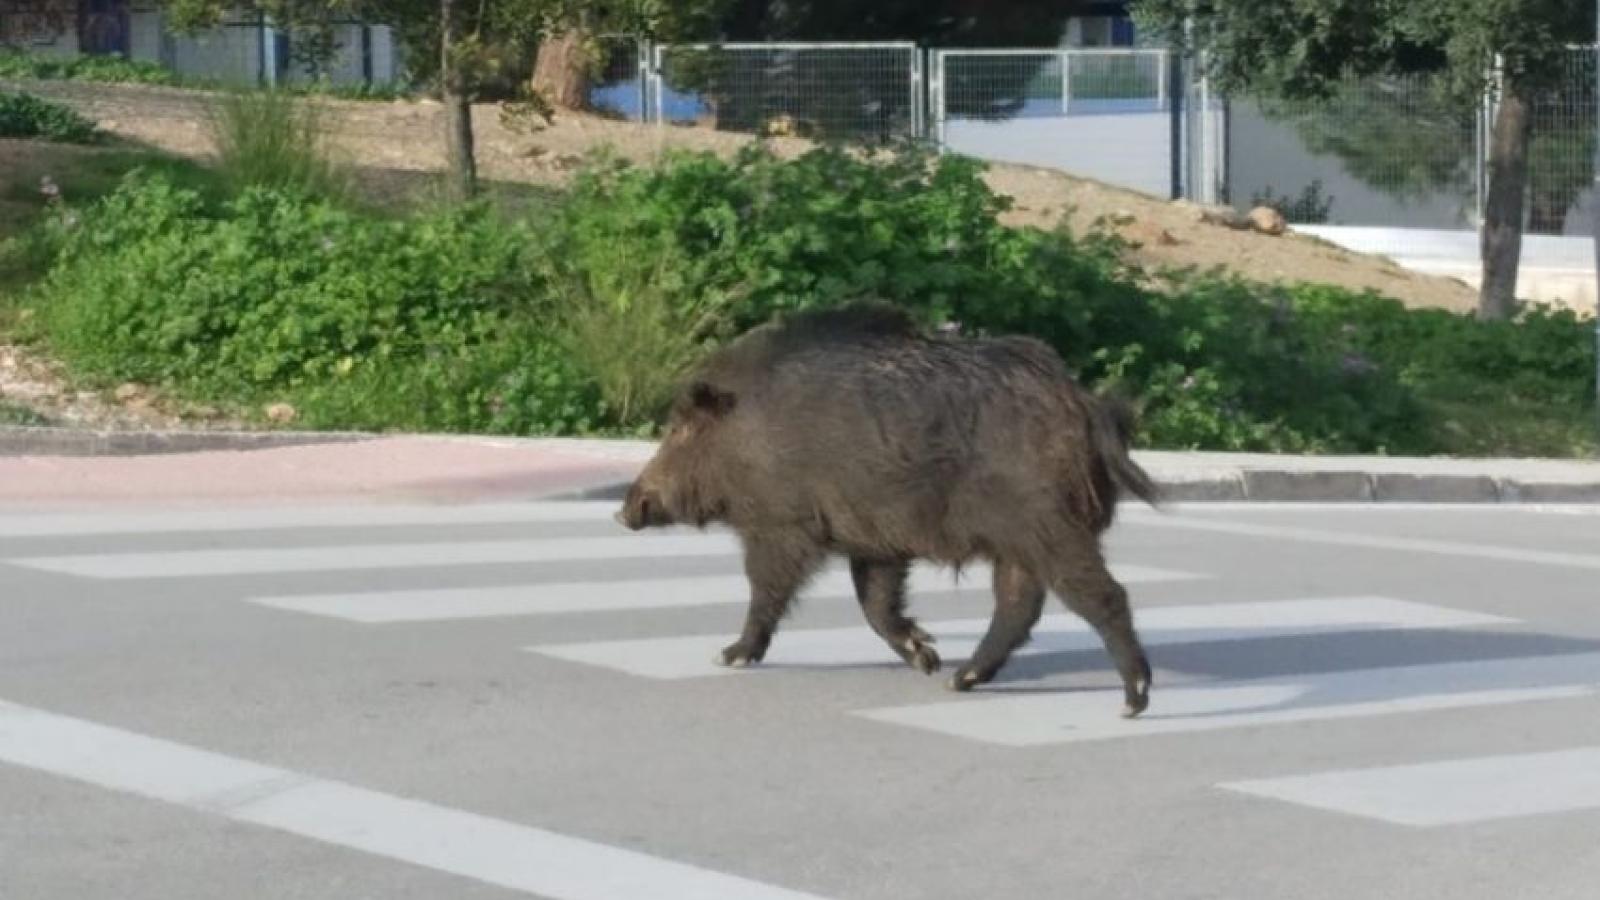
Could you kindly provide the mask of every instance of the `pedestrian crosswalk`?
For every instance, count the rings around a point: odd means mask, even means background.
[[[0,566],[99,583],[133,583],[153,579],[213,579],[226,599],[291,615],[376,627],[444,627],[473,620],[742,606],[749,596],[735,537],[719,531],[630,534],[609,523],[613,504],[525,504],[470,507],[390,507],[121,515],[0,516],[0,535],[49,552],[0,552]],[[899,705],[835,704],[836,719],[1006,751],[1022,748],[1269,729],[1294,723],[1378,720],[1442,710],[1483,709],[1593,697],[1600,689],[1600,645],[1561,647],[1473,659],[1385,660],[1340,669],[1239,677],[1189,672],[1169,682],[1158,669],[1154,707],[1136,722],[1116,718],[1121,692],[1108,668],[1102,687],[1085,690],[1017,690],[1005,680],[969,695],[947,694],[920,680],[927,698]],[[1221,792],[1410,825],[1430,826],[1574,809],[1600,809],[1600,788],[1589,777],[1600,749],[1576,748],[1567,756],[1461,757],[1369,770],[1333,770],[1220,783]],[[1172,586],[1161,605],[1138,605],[1138,625],[1148,647],[1214,645],[1219,655],[1288,640],[1397,634],[1492,634],[1524,624],[1515,619],[1393,596],[1305,595],[1303,589],[1249,602],[1230,598],[1228,573],[1170,566],[1157,558],[1115,559],[1113,569],[1126,584]],[[739,615],[730,611],[720,632],[663,617],[646,636],[605,634],[603,618],[582,639],[512,644],[525,659],[658,683],[712,682],[746,675],[711,662],[736,631]],[[850,627],[785,627],[764,660],[767,670],[841,671],[901,667],[901,663],[859,618]],[[957,580],[946,570],[918,565],[909,584],[912,596],[945,595],[966,599],[975,616],[922,619],[948,666],[968,658],[988,625],[989,571],[973,565]],[[1103,652],[1099,638],[1077,617],[1050,612],[1016,656]],[[849,573],[837,563],[818,576],[803,595],[809,602],[843,611],[855,608]],[[371,590],[287,591],[282,575],[384,573]],[[515,583],[478,587],[441,584],[431,574],[506,565],[531,567],[510,573]],[[460,538],[462,526],[512,529],[536,525],[541,537]],[[1495,773],[1499,788],[1481,797],[1459,786],[1484,772]],[[638,561],[699,560],[683,571],[668,565],[641,578]],[[1269,528],[1211,540],[1272,541]],[[164,534],[163,550],[128,539]],[[1549,798],[1551,776],[1572,790]],[[762,690],[798,690],[766,678]],[[376,531],[405,525],[391,542]],[[543,574],[537,564],[561,564],[560,572]],[[208,540],[181,543],[188,533]]]
[[[1289,637],[1330,632],[1489,625],[1509,621],[1501,618],[1375,597],[1355,597],[1150,608],[1138,614],[1140,634],[1146,646]],[[714,651],[727,642],[727,634],[703,635],[536,646],[527,649],[538,654],[599,666],[633,675],[668,680],[738,674],[712,662]],[[864,666],[889,661],[881,639],[863,626],[825,629],[788,629],[780,632],[766,658],[764,665],[819,668]],[[1067,614],[1046,614],[1034,628],[1030,643],[1018,649],[1013,657],[1100,649],[1101,641],[1082,620]],[[988,625],[987,617],[944,621],[922,621],[920,625],[937,639],[941,655],[948,663],[968,659]]]

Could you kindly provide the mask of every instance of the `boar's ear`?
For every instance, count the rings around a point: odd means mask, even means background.
[[[735,407],[736,399],[734,394],[720,389],[704,381],[697,381],[690,387],[690,397],[693,407],[714,417],[720,417],[731,411]]]

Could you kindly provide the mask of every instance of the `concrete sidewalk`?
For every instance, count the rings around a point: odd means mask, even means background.
[[[0,430],[0,504],[12,507],[139,503],[188,504],[222,499],[266,504],[314,500],[461,502],[540,498],[616,498],[654,451],[654,443],[643,441],[418,436],[150,434],[141,438],[52,434],[31,430]],[[1330,457],[1149,451],[1134,454],[1174,501],[1329,502],[1600,503],[1600,461],[1423,459],[1383,457]]]

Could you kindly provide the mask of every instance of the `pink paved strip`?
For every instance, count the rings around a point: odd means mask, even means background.
[[[0,457],[0,504],[16,507],[119,503],[178,503],[214,500],[267,503],[312,500],[418,501],[461,502],[489,499],[524,499],[598,486],[632,478],[644,460],[634,447],[595,452],[559,442],[505,442],[400,437],[366,441],[253,450],[119,457]]]

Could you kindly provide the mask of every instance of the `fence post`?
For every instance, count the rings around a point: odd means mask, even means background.
[[[641,124],[649,122],[651,117],[649,75],[651,60],[652,43],[648,38],[640,37],[637,42],[635,54],[636,74],[635,80],[637,89],[639,114]]]
[[[261,12],[258,16],[259,51],[258,74],[258,87],[275,87],[277,83],[278,62],[276,37],[267,17]]]
[[[1173,89],[1169,90],[1169,76],[1170,69],[1175,67],[1176,62],[1173,52],[1169,51],[1158,56],[1158,75],[1157,79],[1158,101],[1158,109],[1166,107],[1169,96],[1176,96],[1175,82]]]
[[[1062,67],[1061,80],[1062,102],[1062,115],[1070,115],[1072,88],[1071,72],[1073,59],[1072,50],[1063,50],[1060,54],[1060,62]]]
[[[911,62],[911,90],[910,123],[911,137],[914,141],[925,138],[924,130],[926,117],[924,107],[926,100],[926,93],[924,81],[924,69],[923,52],[920,47],[913,46],[910,50]]]
[[[1200,180],[1197,199],[1203,203],[1216,204],[1215,151],[1209,78],[1203,53],[1200,64],[1199,95],[1198,101],[1200,121],[1199,135],[1200,147],[1199,162]]]
[[[944,78],[945,72],[945,54],[943,50],[934,49],[929,51],[930,58],[929,101],[931,116],[931,131],[937,152],[945,153],[946,139],[946,104]]]
[[[652,110],[657,126],[664,126],[665,116],[663,100],[662,74],[661,70],[666,45],[660,44],[652,44],[650,48],[649,84],[652,97]]]
[[[1595,249],[1597,293],[1594,325],[1596,360],[1595,374],[1596,382],[1596,405],[1597,425],[1600,425],[1600,139],[1597,140],[1594,168],[1594,192],[1590,201],[1595,215],[1593,240]],[[1595,108],[1597,132],[1600,132],[1600,0],[1597,0],[1597,23],[1596,46],[1593,60],[1596,79],[1596,93],[1593,102]]]
[[[1171,199],[1180,199],[1184,197],[1183,165],[1184,161],[1184,142],[1182,88],[1183,66],[1175,52],[1169,49],[1159,57],[1162,61],[1163,87],[1166,99],[1170,101],[1170,113],[1169,120],[1171,167]]]

